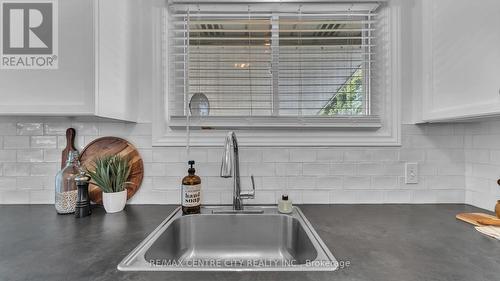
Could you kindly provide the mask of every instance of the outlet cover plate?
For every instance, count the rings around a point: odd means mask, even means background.
[[[418,184],[418,177],[419,179],[418,170],[418,163],[406,163],[405,166],[405,183],[408,184]]]

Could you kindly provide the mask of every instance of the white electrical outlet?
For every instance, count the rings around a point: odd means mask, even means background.
[[[406,163],[405,166],[405,183],[408,184],[417,184],[418,182],[418,163]]]

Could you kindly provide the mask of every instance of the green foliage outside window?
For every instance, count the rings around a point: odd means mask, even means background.
[[[364,95],[363,84],[363,71],[360,67],[360,69],[356,70],[353,74],[346,82],[337,92],[329,102],[320,110],[318,115],[322,116],[345,115],[363,115],[363,99]]]

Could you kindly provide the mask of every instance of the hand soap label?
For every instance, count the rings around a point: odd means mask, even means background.
[[[201,184],[196,184],[198,185],[182,185],[182,196],[181,203],[183,207],[195,207],[200,205],[201,201]]]

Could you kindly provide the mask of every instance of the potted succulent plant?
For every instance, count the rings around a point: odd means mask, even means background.
[[[126,185],[130,183],[127,180],[130,174],[130,168],[127,158],[117,155],[98,157],[87,171],[92,178],[92,182],[100,188],[103,192],[103,204],[107,213],[114,213],[122,211],[124,209],[127,199],[127,190]]]

